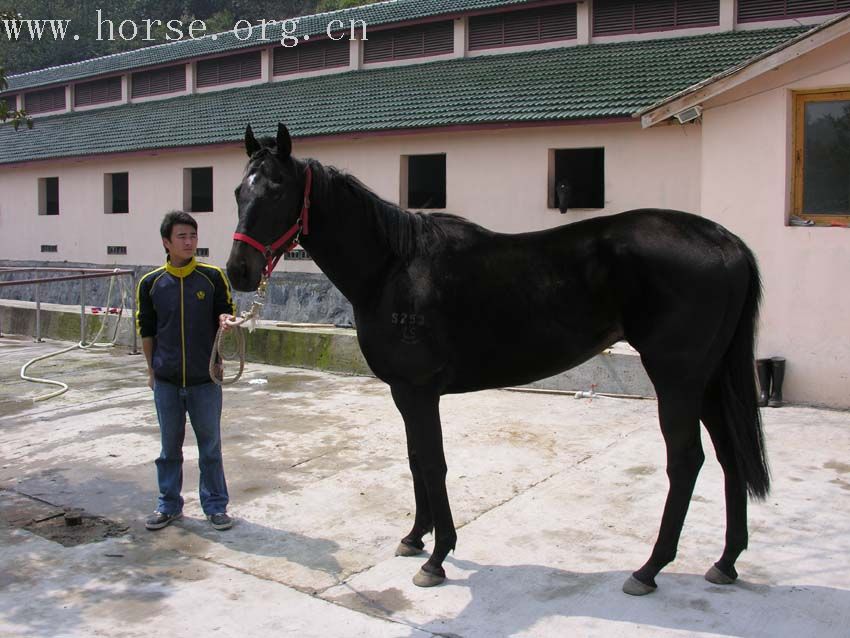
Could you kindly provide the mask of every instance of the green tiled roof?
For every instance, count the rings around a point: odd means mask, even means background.
[[[8,77],[8,92],[95,76],[174,62],[200,56],[204,56],[279,42],[282,35],[282,25],[270,25],[266,31],[267,41],[260,40],[260,32],[258,28],[253,29],[253,36],[242,41],[232,32],[217,34],[216,41],[207,36],[196,40],[187,39],[178,42],[156,45],[136,50],[21,74]],[[390,0],[369,5],[301,17],[294,35],[299,37],[325,34],[329,23],[333,20],[341,20],[347,27],[351,20],[362,20],[370,27],[398,22],[428,18],[502,6],[524,4],[532,0]],[[239,32],[239,38],[246,38],[247,30]]]
[[[795,28],[732,32],[688,37],[577,46],[510,54],[500,54],[344,73],[257,85],[169,99],[38,118],[34,129],[14,132],[10,126],[0,127],[0,164],[40,159],[232,142],[240,140],[248,122],[258,134],[272,134],[279,120],[287,123],[295,137],[489,123],[547,122],[629,116],[648,105],[802,34],[805,28]]]

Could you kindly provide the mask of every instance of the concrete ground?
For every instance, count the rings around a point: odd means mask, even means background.
[[[191,434],[186,436],[185,519],[159,532],[146,532],[141,521],[155,506],[154,459],[158,453],[158,428],[142,359],[121,349],[109,352],[78,351],[35,365],[30,373],[69,382],[70,392],[42,404],[30,400],[48,389],[18,380],[18,370],[25,360],[68,344],[0,337],[0,636],[271,636],[326,637],[675,636],[847,636],[850,614],[850,413],[799,407],[765,410],[764,417],[775,486],[768,501],[750,506],[750,547],[737,564],[742,579],[730,586],[710,585],[701,576],[722,551],[724,519],[721,472],[709,448],[675,562],[659,577],[659,591],[638,599],[621,594],[621,583],[649,555],[667,488],[655,402],[492,391],[442,399],[449,491],[459,535],[457,551],[446,560],[447,583],[423,590],[410,582],[424,558],[395,558],[393,549],[411,524],[413,500],[401,420],[384,385],[373,379],[249,364],[242,381],[225,389],[224,456],[236,526],[217,533],[204,521],[197,499],[197,454]],[[61,516],[66,508],[84,508],[84,526],[66,529]]]

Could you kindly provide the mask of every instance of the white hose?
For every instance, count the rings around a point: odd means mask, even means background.
[[[40,361],[69,352],[76,349],[109,348],[114,346],[117,338],[121,318],[125,309],[126,287],[122,279],[121,284],[121,305],[116,319],[115,328],[111,341],[101,343],[97,341],[101,336],[109,318],[109,311],[115,276],[110,278],[106,304],[106,312],[100,327],[91,342],[81,341],[71,346],[58,351],[37,357],[25,363],[20,370],[20,378],[27,381],[57,386],[61,389],[33,398],[33,402],[43,401],[63,394],[69,389],[68,385],[62,382],[43,378],[29,376],[25,373],[30,366]]]

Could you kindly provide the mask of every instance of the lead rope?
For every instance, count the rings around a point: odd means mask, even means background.
[[[234,383],[241,377],[244,370],[246,348],[245,343],[245,338],[242,326],[247,322],[249,332],[253,332],[256,327],[256,322],[264,304],[268,279],[268,275],[263,275],[256,292],[250,309],[241,313],[240,317],[227,321],[227,325],[233,330],[236,343],[236,355],[239,361],[239,369],[235,376],[226,379],[224,375],[224,366],[225,358],[221,350],[221,342],[225,331],[219,325],[209,363],[209,374],[212,381],[218,385],[228,385]],[[217,363],[221,363],[221,378],[218,377]]]

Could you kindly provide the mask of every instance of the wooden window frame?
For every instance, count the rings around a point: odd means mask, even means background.
[[[807,103],[843,100],[850,100],[850,87],[815,90],[797,91],[792,92],[794,115],[793,148],[793,160],[794,164],[792,192],[792,214],[803,219],[812,221],[818,226],[829,226],[834,225],[847,226],[850,222],[850,210],[844,214],[830,214],[808,213],[803,211],[804,184],[805,114],[805,107]]]

